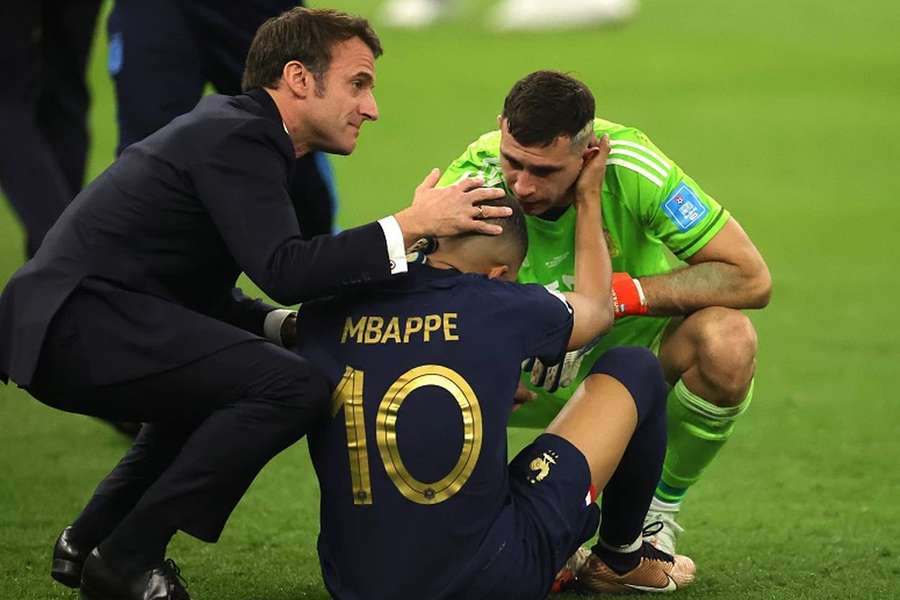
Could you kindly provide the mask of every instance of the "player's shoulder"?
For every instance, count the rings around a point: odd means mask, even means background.
[[[481,135],[473,142],[471,146],[476,148],[481,152],[489,152],[498,153],[500,144],[501,134],[500,130],[492,130]]]
[[[656,187],[663,187],[673,168],[673,164],[642,130],[632,126],[624,125],[596,117],[593,124],[596,136],[608,135],[610,140],[610,152],[607,164],[618,179],[625,181],[630,180],[637,184],[651,184]]]
[[[651,146],[655,146],[646,133],[639,128],[631,125],[622,124],[601,118],[597,117],[594,120],[594,131],[598,138],[606,133],[610,138],[611,144],[614,142],[629,142]]]
[[[477,138],[467,147],[467,157],[471,160],[496,159],[500,153],[500,143],[501,133],[498,129],[484,133]]]
[[[441,178],[438,186],[449,185],[464,177],[478,175],[484,178],[486,186],[493,186],[502,185],[503,180],[500,165],[500,130],[485,133],[469,144],[465,152],[450,165]]]
[[[488,304],[501,310],[513,307],[518,307],[539,309],[541,305],[549,305],[554,308],[558,305],[567,306],[564,296],[556,292],[550,291],[542,285],[533,283],[524,283],[488,278],[482,274],[463,274],[463,283],[467,291],[471,291],[473,300],[484,305]]]

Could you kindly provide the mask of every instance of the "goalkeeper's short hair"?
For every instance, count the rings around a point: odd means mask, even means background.
[[[585,84],[565,73],[541,69],[526,76],[515,83],[504,101],[502,116],[506,120],[509,133],[522,146],[548,147],[558,136],[566,136],[572,140],[573,145],[583,146],[590,138],[595,111],[595,100],[591,91]]]

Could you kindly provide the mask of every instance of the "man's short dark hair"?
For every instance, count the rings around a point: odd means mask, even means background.
[[[495,238],[498,243],[506,244],[513,258],[517,259],[516,268],[521,264],[527,254],[528,246],[528,238],[525,215],[517,199],[509,195],[501,198],[488,200],[479,204],[486,206],[508,207],[513,211],[510,216],[483,220],[488,223],[499,225],[503,228],[503,232],[498,236],[489,236]]]
[[[311,9],[296,7],[266,21],[256,32],[247,57],[241,88],[245,91],[255,88],[276,87],[286,63],[296,60],[302,63],[314,76],[319,93],[323,88],[324,75],[331,63],[333,45],[358,36],[370,49],[376,59],[383,53],[379,38],[366,19],[330,9]]]
[[[586,85],[570,76],[559,72],[543,70],[534,72],[516,82],[504,101],[502,117],[507,120],[508,131],[518,143],[524,146],[548,146],[558,137],[564,135],[574,139],[595,116],[595,99]]]

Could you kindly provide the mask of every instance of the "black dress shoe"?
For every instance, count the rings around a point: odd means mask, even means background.
[[[70,539],[71,527],[66,527],[58,538],[54,547],[51,571],[51,578],[73,589],[79,587],[84,562],[90,550],[89,548],[81,548],[75,545]]]
[[[176,564],[170,559],[152,569],[132,575],[127,575],[112,568],[101,556],[97,549],[94,549],[85,561],[80,590],[81,600],[191,600],[181,581],[180,572]]]

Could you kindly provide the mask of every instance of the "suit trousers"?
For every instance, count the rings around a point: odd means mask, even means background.
[[[130,450],[99,486],[75,527],[75,538],[93,547],[124,526],[130,539],[140,540],[144,530],[156,535],[164,531],[166,540],[179,529],[207,542],[215,542],[235,506],[261,468],[275,455],[301,438],[325,410],[331,388],[321,373],[302,357],[261,339],[249,341],[241,335],[240,342],[173,369],[124,382],[96,386],[85,380],[85,374],[95,370],[101,358],[80,352],[79,330],[90,325],[77,299],[66,304],[51,324],[29,392],[43,403],[62,410],[114,420],[146,422]]]

